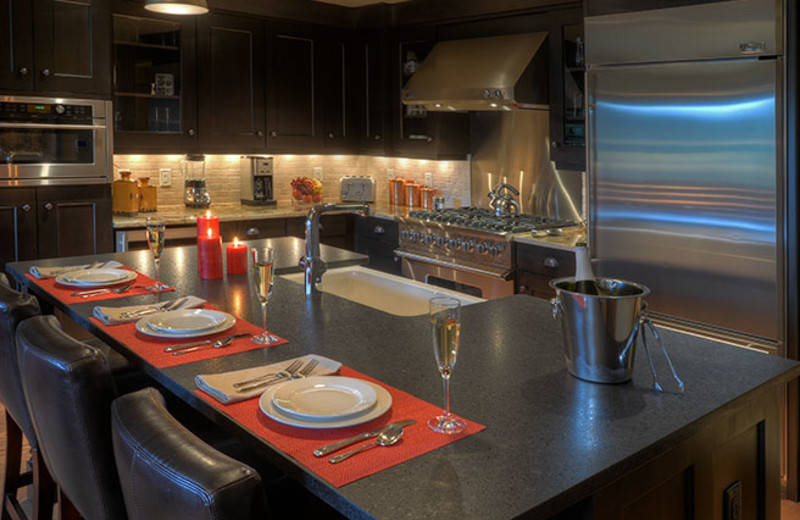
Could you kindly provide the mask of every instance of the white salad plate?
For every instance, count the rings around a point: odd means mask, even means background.
[[[301,419],[320,420],[339,420],[362,413],[376,405],[377,395],[373,387],[364,381],[352,378],[333,376],[313,376],[287,382],[278,386],[272,397],[272,403],[284,413]]]
[[[57,283],[68,286],[77,287],[92,287],[90,288],[104,287],[134,280],[137,276],[137,272],[125,269],[102,268],[100,269],[84,269],[66,272],[59,275],[55,279]]]
[[[181,334],[199,332],[203,332],[218,327],[223,324],[230,315],[223,312],[204,309],[186,309],[188,310],[169,311],[152,315],[147,323],[150,328],[173,334]]]
[[[388,411],[392,404],[392,398],[388,391],[379,385],[366,382],[374,389],[377,398],[374,406],[362,413],[353,415],[342,419],[327,420],[311,419],[305,419],[285,413],[273,403],[273,395],[283,385],[276,385],[271,387],[260,397],[259,404],[261,411],[270,418],[283,424],[310,429],[327,429],[340,428],[363,424],[379,417]]]
[[[162,319],[169,314],[178,319],[192,313],[196,309],[180,309],[146,316],[137,321],[135,326],[138,331],[150,336],[162,338],[191,338],[215,334],[229,329],[234,326],[236,322],[236,318],[230,314],[219,311],[204,310],[210,312],[222,314],[226,317],[219,325],[197,331],[183,332],[173,332],[156,328],[151,325],[151,320],[158,319]]]

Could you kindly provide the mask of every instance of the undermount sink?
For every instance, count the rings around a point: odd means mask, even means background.
[[[324,292],[397,316],[420,316],[428,313],[428,300],[435,296],[450,296],[461,301],[463,305],[469,305],[485,301],[485,300],[401,277],[358,266],[329,269],[322,277],[322,283],[317,286]],[[304,283],[304,272],[281,276],[288,280],[300,284]]]

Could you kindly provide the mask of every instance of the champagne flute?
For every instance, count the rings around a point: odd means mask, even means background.
[[[160,291],[169,287],[160,282],[160,275],[159,271],[160,257],[164,249],[165,237],[165,221],[159,217],[147,217],[146,222],[146,235],[149,248],[154,258],[155,276],[155,284],[146,288],[149,290]]]
[[[266,311],[267,305],[272,295],[274,280],[274,252],[272,248],[266,247],[251,249],[252,261],[252,278],[257,297],[261,306],[264,326],[264,331],[261,335],[252,337],[251,341],[258,344],[271,344],[278,341],[277,337],[268,332],[267,327],[267,315]]]
[[[439,371],[443,379],[444,387],[444,409],[442,415],[431,418],[427,424],[434,431],[439,433],[452,434],[459,433],[465,430],[467,425],[464,420],[454,416],[450,413],[449,390],[449,382],[457,357],[459,344],[460,326],[460,312],[461,304],[459,300],[451,297],[438,296],[429,300],[429,314],[432,327],[434,352]]]

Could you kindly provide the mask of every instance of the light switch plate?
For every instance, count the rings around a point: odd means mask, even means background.
[[[171,169],[167,168],[163,168],[159,170],[160,175],[159,176],[159,183],[161,187],[167,187],[171,186]]]
[[[424,184],[427,186],[432,186],[433,182],[433,176],[431,172],[425,172],[424,175]]]
[[[392,168],[387,168],[386,171],[387,176],[387,180],[390,180],[394,178],[395,176],[395,170]]]

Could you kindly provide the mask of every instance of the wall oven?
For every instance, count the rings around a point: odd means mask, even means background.
[[[0,186],[20,186],[74,184],[97,184],[110,182],[112,174],[113,149],[112,145],[111,102],[102,100],[13,96],[0,96]]]

